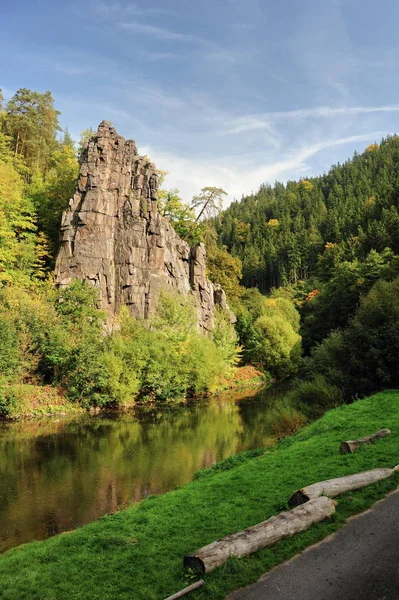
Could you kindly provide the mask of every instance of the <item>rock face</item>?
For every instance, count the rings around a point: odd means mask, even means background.
[[[225,295],[220,287],[211,283],[206,277],[205,248],[203,244],[190,248],[186,242],[179,238],[166,218],[162,217],[157,208],[158,180],[155,166],[144,157],[138,156],[135,142],[122,138],[108,122],[103,121],[100,125],[97,134],[90,140],[82,154],[79,178],[75,193],[62,217],[61,242],[55,269],[55,281],[58,286],[65,286],[75,279],[86,280],[99,289],[100,307],[108,312],[108,327],[112,328],[114,318],[121,306],[126,305],[134,317],[146,318],[153,312],[161,289],[173,289],[185,294],[192,294],[197,308],[199,328],[205,333],[213,329],[215,303],[226,307]]]

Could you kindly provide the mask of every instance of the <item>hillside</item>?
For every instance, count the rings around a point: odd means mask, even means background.
[[[241,259],[243,266],[243,284],[247,287],[256,286],[264,293],[275,287],[291,284],[317,276],[324,280],[328,279],[334,266],[345,260],[364,260],[372,249],[381,252],[388,246],[396,255],[399,251],[399,137],[393,136],[370,146],[361,154],[344,163],[333,166],[327,174],[318,177],[289,182],[285,185],[277,182],[274,186],[264,185],[256,194],[247,196],[231,204],[217,224],[219,239],[233,255]]]
[[[398,329],[399,219],[399,137],[393,136],[369,147],[343,164],[333,166],[328,173],[319,177],[261,187],[258,193],[233,203],[214,223],[217,230],[220,247],[242,265],[242,283],[247,289],[241,293],[237,327],[247,360],[260,363],[278,376],[297,373],[306,382],[298,396],[299,401],[311,397],[315,403],[341,402],[389,386],[397,386],[399,382],[395,365],[399,357],[399,348],[396,342]],[[276,304],[292,301],[300,313],[300,326],[293,331],[281,322],[276,326]],[[266,309],[257,290],[270,295]],[[298,343],[307,359],[301,361]],[[276,360],[274,353],[277,347],[280,351]],[[265,335],[270,343],[264,344]]]

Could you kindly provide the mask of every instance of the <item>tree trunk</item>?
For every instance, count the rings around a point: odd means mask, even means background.
[[[352,453],[358,449],[361,444],[370,444],[379,439],[391,433],[390,429],[383,429],[375,433],[356,440],[350,440],[341,442],[340,447],[340,452],[344,454],[345,453]]]
[[[17,131],[17,137],[16,141],[15,150],[14,156],[16,156],[18,152],[19,138],[19,131]]]
[[[200,573],[208,573],[232,557],[242,557],[253,553],[258,550],[269,546],[286,537],[305,530],[313,524],[324,520],[332,515],[335,511],[335,502],[327,497],[320,497],[294,509],[286,511],[259,524],[230,535],[220,540],[215,541],[191,554],[184,557],[184,566]]]
[[[378,468],[360,473],[356,474],[328,480],[312,484],[299,490],[290,498],[289,502],[290,506],[298,506],[321,496],[329,496],[334,497],[342,493],[352,490],[360,489],[380,480],[387,478],[395,472],[399,470],[399,465],[393,469],[387,468]]]

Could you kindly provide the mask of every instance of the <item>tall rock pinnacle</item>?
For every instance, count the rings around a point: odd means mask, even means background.
[[[62,217],[60,249],[56,260],[55,281],[58,286],[65,286],[75,279],[81,279],[89,282],[99,290],[100,307],[108,313],[108,325],[111,329],[115,316],[123,305],[127,305],[133,317],[146,318],[154,311],[157,300],[162,289],[174,289],[185,294],[192,294],[197,308],[199,328],[205,332],[212,330],[215,304],[225,305],[225,298],[220,286],[215,286],[206,278],[205,249],[202,244],[190,249],[187,243],[178,237],[168,220],[160,215],[157,208],[158,180],[155,166],[144,157],[138,156],[135,142],[122,138],[108,122],[102,121],[96,135],[89,141],[82,154],[79,178],[75,193]]]

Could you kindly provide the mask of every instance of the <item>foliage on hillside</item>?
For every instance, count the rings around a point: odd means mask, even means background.
[[[239,349],[234,328],[223,312],[218,313],[213,338],[200,335],[197,330],[195,310],[189,299],[171,295],[161,297],[156,316],[146,323],[134,320],[123,312],[120,316],[120,329],[108,337],[104,332],[104,315],[98,310],[95,290],[79,281],[58,293],[51,284],[51,274],[57,250],[61,216],[74,190],[78,173],[78,161],[75,146],[67,130],[57,140],[59,115],[50,92],[40,93],[23,88],[16,93],[0,112],[0,417],[19,414],[35,386],[53,385],[65,392],[66,398],[81,406],[128,405],[138,399],[162,400],[207,392],[215,387],[219,378],[228,377],[238,360]],[[160,210],[175,226],[178,233],[192,243],[201,241],[203,228],[193,208],[182,203],[177,191],[160,193]],[[204,212],[212,209],[223,190],[217,190],[208,198],[210,188],[205,188],[196,199],[196,208]],[[83,132],[80,147],[95,132],[88,130]]]
[[[157,314],[146,322],[134,319],[123,310],[120,316],[120,328],[111,335],[104,335],[102,313],[98,310],[96,291],[85,283],[78,281],[57,294],[47,282],[34,290],[24,291],[20,287],[8,286],[0,291],[0,416],[12,416],[19,412],[12,385],[24,383],[52,384],[65,390],[66,397],[82,406],[131,406],[139,397],[142,401],[180,399],[187,395],[204,393],[217,387],[218,381],[229,374],[237,362],[238,356],[237,338],[231,323],[220,314],[212,339],[197,332],[195,310],[190,298],[170,294],[161,296]]]
[[[296,392],[297,398],[312,397],[314,405],[327,406],[329,402],[347,400],[385,387],[398,385],[395,365],[399,359],[395,338],[399,325],[395,297],[399,273],[399,209],[398,200],[399,178],[399,137],[393,136],[371,146],[342,165],[334,165],[326,175],[297,182],[262,186],[258,193],[233,203],[214,224],[218,234],[218,245],[242,264],[242,282],[274,297],[279,296],[294,302],[301,315],[300,333],[306,358],[299,373],[306,380],[299,384]],[[262,302],[258,292],[247,290],[240,298],[245,309],[238,312],[238,329],[246,358],[255,361],[254,351],[257,341],[256,328],[262,327],[261,338],[270,369],[278,343],[282,343],[287,325],[260,315]],[[270,335],[275,332],[272,348],[267,346],[265,334]],[[282,357],[280,353],[275,374],[281,377]],[[258,319],[247,317],[251,311]]]
[[[297,182],[290,181],[286,184],[263,185],[258,192],[233,203],[216,223],[220,242],[234,255],[241,259],[243,266],[243,285],[256,286],[263,292],[269,292],[272,288],[294,283],[312,276],[319,276],[322,281],[328,280],[332,271],[343,261],[364,260],[372,249],[380,253],[388,246],[396,255],[399,251],[399,216],[397,198],[397,191],[399,187],[399,137],[392,136],[373,146],[373,151],[368,150],[341,165],[334,165],[326,175]]]
[[[205,242],[208,253],[208,278],[222,286],[237,317],[235,332],[226,315],[218,314],[213,339],[201,337],[195,332],[193,308],[179,298],[162,299],[156,320],[146,324],[133,321],[122,313],[120,332],[108,338],[103,333],[103,315],[97,310],[95,292],[78,283],[58,295],[49,283],[57,249],[61,215],[73,192],[78,171],[78,152],[67,130],[59,137],[59,115],[50,92],[40,93],[23,88],[0,109],[0,313],[0,381],[19,385],[52,384],[65,388],[70,399],[81,404],[129,403],[137,396],[162,399],[211,390],[217,377],[236,364],[239,352],[244,363],[250,363],[279,379],[297,375],[306,381],[297,389],[298,399],[307,395],[322,406],[398,384],[395,367],[398,351],[395,342],[399,319],[395,307],[395,296],[399,274],[399,137],[393,136],[371,146],[342,165],[336,165],[324,176],[261,187],[258,193],[245,197],[220,214],[224,189],[205,186],[189,205],[180,198],[178,190],[160,191],[159,210],[189,244]],[[93,132],[83,131],[80,148]],[[78,303],[80,310],[67,312]]]

